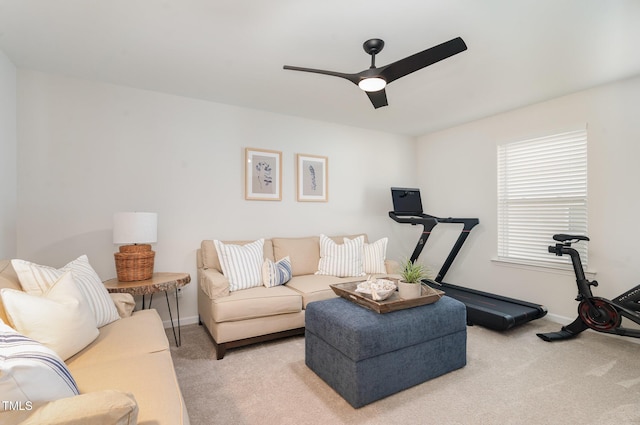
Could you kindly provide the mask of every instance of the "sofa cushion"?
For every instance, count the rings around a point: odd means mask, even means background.
[[[83,255],[59,269],[41,265],[22,260],[12,260],[12,264],[18,276],[23,290],[28,293],[38,295],[43,294],[65,271],[71,271],[76,284],[86,299],[90,308],[93,313],[98,327],[105,325],[120,318],[118,312],[100,278],[90,264],[87,255]]]
[[[54,351],[64,360],[77,353],[94,340],[99,334],[94,317],[84,297],[74,282],[72,273],[67,271],[40,296],[33,295],[17,290],[5,288],[0,290],[2,301],[12,326],[21,333],[40,342]]]
[[[213,240],[203,240],[201,243],[200,256],[201,254],[202,266],[206,269],[213,269],[221,273],[222,273],[222,269],[216,248]],[[263,257],[275,260],[273,250],[272,240],[268,239],[265,239],[263,248],[264,250]],[[242,240],[221,241],[226,244],[243,245],[254,241]]]
[[[341,277],[356,276],[364,276],[362,256],[363,252],[364,237],[360,236],[353,239],[344,238],[344,244],[338,244],[328,237],[324,235],[320,235],[320,260],[316,274],[323,275],[329,275]]]
[[[155,309],[136,311],[129,317],[114,322],[101,328],[99,336],[81,352],[68,359],[67,363],[72,370],[77,367],[92,367],[113,360],[127,361],[128,357],[140,354],[169,350],[169,343],[160,317]]]
[[[311,274],[315,273],[318,269],[318,264],[320,257],[319,237],[313,235],[312,237],[294,238],[272,238],[275,260],[279,260],[287,256],[290,256],[292,267],[292,275],[295,276]]]
[[[265,287],[271,287],[281,285],[289,281],[292,278],[290,258],[287,256],[274,263],[271,259],[265,259],[263,265],[262,269],[263,283]]]
[[[88,393],[102,390],[106,388],[133,394],[138,404],[138,424],[168,425],[179,425],[184,423],[185,414],[184,407],[171,356],[168,350],[142,354],[132,351],[122,358],[110,360],[106,359],[102,360],[97,364],[74,364],[68,365],[75,378],[81,393]],[[128,349],[135,350],[135,347],[119,347],[126,355]]]
[[[6,324],[0,322],[0,392],[2,400],[16,402],[27,402],[50,401],[73,396],[79,394],[78,388],[74,379],[63,361],[55,352],[36,341],[20,334]]]
[[[342,278],[326,275],[305,275],[293,277],[285,286],[294,290],[302,296],[303,308],[306,308],[307,304],[314,301],[319,301],[336,297],[337,296],[329,286],[333,284],[353,282],[360,282],[364,278],[356,278],[352,277]]]
[[[302,310],[302,298],[300,294],[284,286],[279,286],[268,288],[262,286],[241,291],[231,292],[229,296],[215,299],[212,304],[213,319],[217,322],[237,321],[248,319],[282,314],[298,312]]]
[[[214,241],[224,276],[228,278],[229,282],[229,290],[234,291],[246,289],[262,285],[262,271],[264,239],[260,239],[253,242],[243,245],[226,244],[218,240]]]

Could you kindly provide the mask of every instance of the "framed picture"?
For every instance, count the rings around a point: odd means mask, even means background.
[[[282,153],[277,151],[255,149],[251,148],[245,148],[245,199],[250,200],[271,200],[280,201],[282,198]]]
[[[323,156],[316,156],[312,155],[297,154],[297,201],[325,202],[328,201],[328,158]]]

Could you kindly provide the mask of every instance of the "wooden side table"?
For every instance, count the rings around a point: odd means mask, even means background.
[[[151,279],[141,281],[121,282],[116,278],[103,282],[108,292],[113,293],[128,293],[134,296],[142,295],[142,309],[145,309],[145,294],[150,296],[147,308],[151,308],[153,294],[159,292],[164,292],[170,316],[175,342],[178,348],[181,344],[180,320],[178,296],[178,289],[188,284],[191,279],[189,273],[176,273],[161,272],[154,273]],[[177,336],[174,324],[171,307],[168,298],[168,291],[175,290],[177,317],[178,332]]]

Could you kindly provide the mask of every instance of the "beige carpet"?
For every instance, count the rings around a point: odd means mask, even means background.
[[[192,325],[182,327],[182,347],[171,349],[178,377],[193,425],[230,424],[543,424],[640,424],[640,344],[588,331],[570,341],[547,343],[539,339],[535,333],[559,330],[560,325],[541,319],[505,332],[496,332],[478,326],[468,327],[467,366],[359,409],[354,409],[309,369],[304,364],[304,337],[296,337],[237,349],[229,350],[223,360],[215,360],[211,341],[203,327]]]

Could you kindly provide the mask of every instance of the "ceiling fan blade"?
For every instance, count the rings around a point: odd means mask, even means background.
[[[357,85],[360,79],[358,74],[351,74],[331,71],[300,67],[284,65],[282,69],[289,70],[300,71],[321,74],[343,78],[348,80],[352,82]]]
[[[366,92],[366,93],[373,105],[375,109],[389,105],[388,104],[385,90],[383,89],[375,92]]]
[[[379,68],[380,74],[388,83],[442,60],[467,50],[465,42],[459,37],[430,48],[403,59]]]

